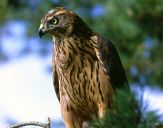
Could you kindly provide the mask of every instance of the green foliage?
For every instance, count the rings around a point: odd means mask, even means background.
[[[148,112],[144,113],[144,115],[142,116],[142,120],[138,128],[158,128],[156,126],[157,124],[161,124],[159,120],[159,116],[158,118],[155,114],[155,112]]]
[[[91,126],[93,127],[91,128],[156,128],[156,124],[160,124],[159,117],[155,115],[155,112],[148,112],[143,108],[143,104],[141,104],[141,106],[136,105],[139,103],[140,105],[141,101],[137,101],[135,100],[135,96],[132,94],[127,90],[117,90],[117,92],[114,98],[114,102],[111,110],[108,110],[108,111],[103,121],[99,120],[96,117],[95,119]]]
[[[95,123],[93,123],[94,128],[127,128],[137,128],[138,125],[140,121],[140,118],[141,114],[134,97],[128,90],[117,90],[113,102],[112,109],[108,111],[103,121],[97,120],[99,121],[95,121]]]

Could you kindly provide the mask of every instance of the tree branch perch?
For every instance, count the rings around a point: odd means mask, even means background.
[[[38,126],[44,128],[51,128],[51,125],[50,118],[48,118],[48,122],[47,123],[37,122],[33,121],[29,122],[25,122],[16,124],[9,127],[7,128],[18,128],[31,125],[36,126]]]

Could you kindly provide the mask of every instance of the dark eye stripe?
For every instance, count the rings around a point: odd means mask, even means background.
[[[51,23],[47,22],[47,26],[49,29],[49,27]]]

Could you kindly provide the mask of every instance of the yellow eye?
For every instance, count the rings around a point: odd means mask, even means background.
[[[58,18],[55,18],[51,20],[51,23],[55,25],[58,24]]]

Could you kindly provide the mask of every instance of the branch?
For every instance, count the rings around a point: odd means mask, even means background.
[[[29,122],[25,122],[13,125],[8,128],[18,128],[31,125],[36,126],[38,126],[44,128],[51,128],[50,123],[51,125],[50,120],[50,118],[48,118],[48,123],[34,122],[35,121]]]

